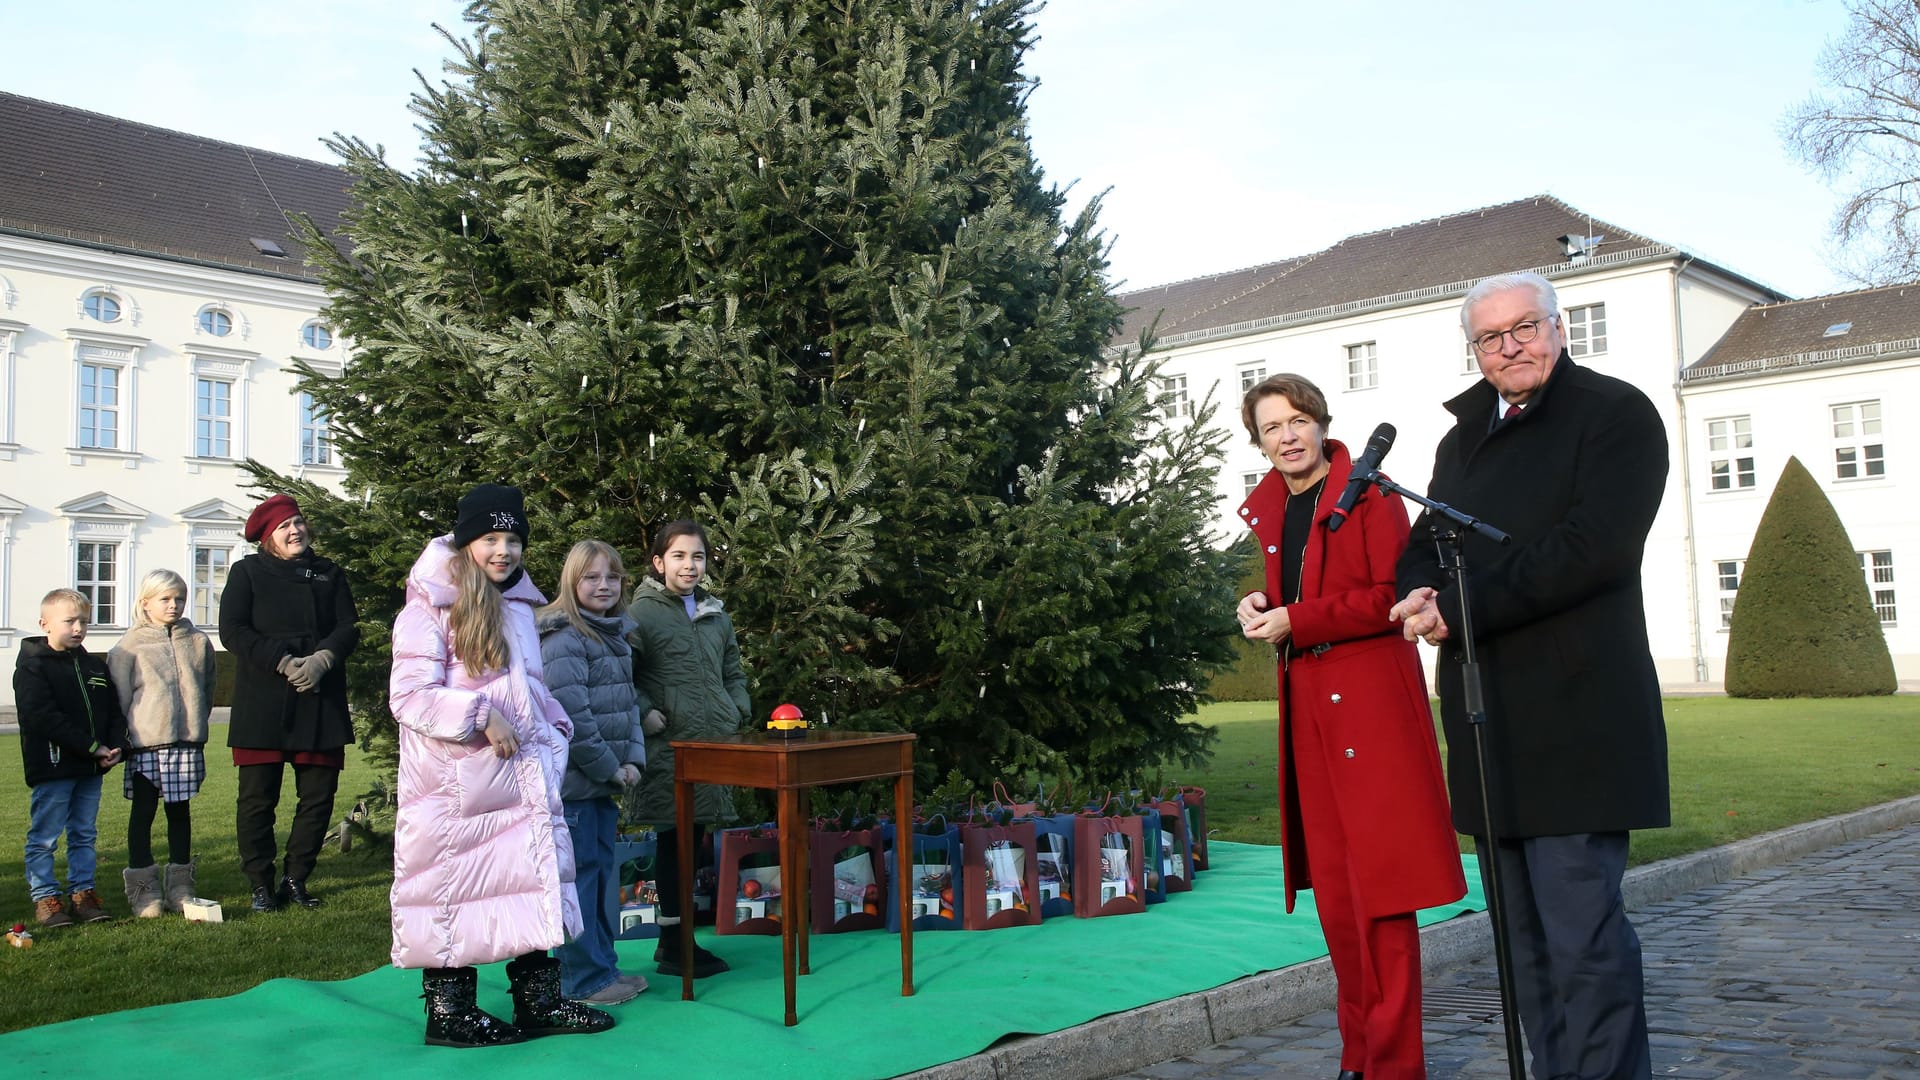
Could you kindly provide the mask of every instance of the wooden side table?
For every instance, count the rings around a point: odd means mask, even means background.
[[[736,785],[777,791],[780,877],[784,896],[781,926],[786,1026],[796,1026],[796,974],[808,974],[809,823],[803,811],[803,795],[810,787],[890,777],[895,780],[895,872],[906,873],[912,862],[912,734],[811,731],[805,738],[784,739],[756,731],[714,740],[671,741],[674,752],[681,902],[682,1000],[693,1000],[693,783]],[[898,895],[903,996],[913,995],[910,890],[901,886]],[[716,896],[716,904],[731,901]]]

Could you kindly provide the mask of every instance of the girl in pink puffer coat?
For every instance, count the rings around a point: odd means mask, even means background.
[[[481,484],[460,500],[455,531],[430,541],[408,575],[405,607],[394,626],[390,702],[399,727],[399,776],[392,899],[393,963],[423,970],[428,1044],[467,1047],[519,1042],[532,1035],[596,1032],[614,1026],[612,1016],[562,997],[558,963],[546,952],[582,930],[560,793],[572,723],[544,685],[534,609],[545,601],[520,567],[528,529],[522,496],[516,488]],[[510,958],[507,970],[514,1009],[512,1024],[477,1008],[475,966]]]

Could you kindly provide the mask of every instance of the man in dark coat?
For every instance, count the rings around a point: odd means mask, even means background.
[[[1507,548],[1472,534],[1465,541],[1472,623],[1485,688],[1491,804],[1498,850],[1477,842],[1484,878],[1488,856],[1497,857],[1521,1017],[1538,1077],[1649,1077],[1640,949],[1620,898],[1630,830],[1669,825],[1666,742],[1659,690],[1648,641],[1641,585],[1643,547],[1663,494],[1668,461],[1665,427],[1649,398],[1627,383],[1576,365],[1564,351],[1565,331],[1553,288],[1538,274],[1511,274],[1483,280],[1466,295],[1461,318],[1485,379],[1445,405],[1458,421],[1437,447],[1429,495],[1512,534]],[[1416,521],[1398,572],[1404,633],[1440,646],[1438,673],[1455,825],[1459,831],[1485,838],[1477,757],[1463,702],[1460,595],[1441,567],[1425,513]]]

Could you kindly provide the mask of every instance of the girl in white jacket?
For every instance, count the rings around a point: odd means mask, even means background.
[[[215,682],[214,651],[209,637],[185,617],[188,590],[184,580],[172,570],[158,569],[144,575],[137,594],[132,626],[107,655],[108,668],[129,727],[123,794],[133,803],[128,825],[129,866],[122,872],[129,906],[137,917],[158,917],[164,910],[179,913],[196,892],[189,800],[197,794],[206,774],[204,751]],[[153,854],[152,833],[158,807],[165,804],[169,864],[163,882]]]
[[[460,500],[455,532],[430,541],[408,576],[405,607],[394,625],[390,700],[399,729],[399,768],[392,896],[393,960],[398,967],[423,969],[427,1044],[467,1047],[515,1043],[535,1035],[599,1032],[614,1026],[613,1017],[562,996],[559,963],[546,952],[582,930],[570,840],[561,811],[561,786],[571,722],[545,685],[533,610],[545,600],[520,567],[528,529],[521,492],[511,487],[479,485]],[[514,1007],[512,1024],[476,1006],[477,966],[511,958],[507,971]]]

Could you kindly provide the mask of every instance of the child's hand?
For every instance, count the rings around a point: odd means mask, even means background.
[[[496,708],[490,708],[484,734],[496,755],[502,758],[511,758],[518,751],[517,739],[507,718]]]
[[[99,767],[103,769],[108,769],[118,764],[123,756],[119,748],[107,748],[103,747],[93,755]]]
[[[619,784],[624,788],[631,788],[639,782],[641,774],[640,769],[632,763],[624,763],[619,768],[616,778]]]
[[[645,734],[650,735],[657,735],[665,729],[666,717],[657,709],[650,709],[642,721],[642,727]]]

